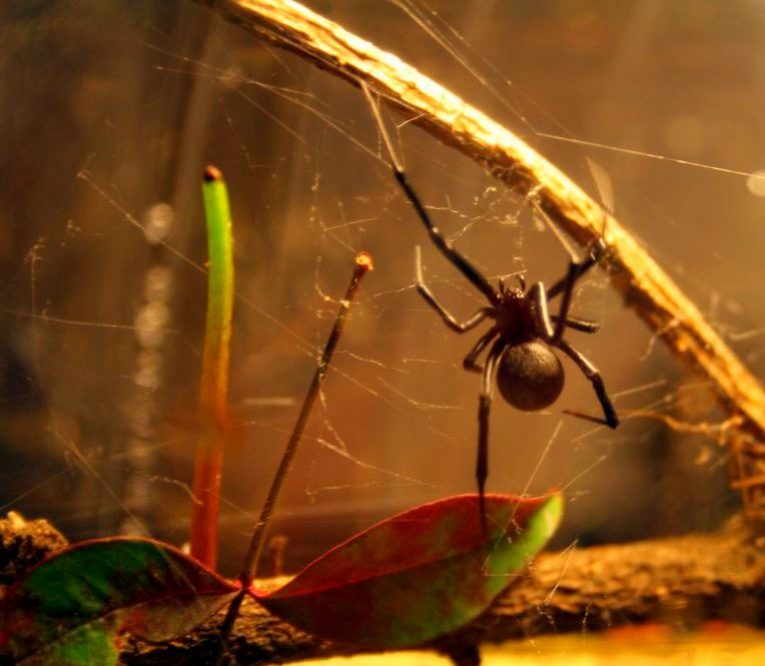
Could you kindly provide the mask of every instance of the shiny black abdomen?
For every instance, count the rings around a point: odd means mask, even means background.
[[[500,392],[506,401],[517,408],[526,411],[534,411],[542,409],[553,403],[559,396],[563,388],[565,377],[562,365],[549,346],[539,340],[532,340],[508,347],[502,354],[499,360],[496,379]]]

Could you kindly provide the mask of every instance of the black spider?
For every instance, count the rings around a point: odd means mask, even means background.
[[[496,290],[470,261],[453,248],[432,222],[419,197],[409,183],[380,115],[378,105],[366,85],[362,84],[362,89],[370,105],[388,154],[394,175],[428,232],[431,240],[441,252],[487,299],[488,304],[461,323],[442,306],[424,283],[419,248],[416,248],[416,284],[418,292],[440,316],[449,328],[458,333],[466,333],[488,318],[493,321],[492,326],[477,342],[463,360],[463,368],[481,374],[478,415],[479,432],[476,471],[481,519],[485,518],[484,493],[488,470],[488,439],[489,417],[495,378],[504,399],[517,408],[527,411],[540,410],[552,404],[561,393],[564,383],[563,367],[551,348],[556,347],[570,357],[592,384],[604,413],[604,420],[570,411],[566,413],[616,428],[620,422],[606,391],[601,375],[594,365],[562,337],[567,328],[593,334],[600,328],[597,322],[576,318],[568,314],[576,281],[599,261],[605,250],[604,242],[599,238],[585,258],[579,262],[571,253],[567,273],[547,290],[543,282],[537,282],[527,289],[523,279],[519,277],[519,288],[507,288],[501,279]],[[562,299],[557,314],[549,314],[549,301],[560,295]],[[477,364],[478,357],[492,343],[484,365]]]
[[[447,326],[457,333],[465,333],[487,319],[493,321],[490,329],[480,337],[463,361],[464,370],[481,373],[481,388],[478,405],[478,453],[475,471],[482,519],[484,515],[484,490],[488,473],[489,415],[495,379],[503,398],[513,406],[526,411],[535,411],[550,406],[562,392],[565,379],[562,364],[551,348],[556,347],[569,357],[591,382],[603,410],[604,419],[585,417],[613,428],[619,426],[619,419],[607,393],[600,374],[593,364],[563,338],[564,331],[569,328],[586,333],[595,333],[600,325],[596,322],[573,317],[568,314],[574,287],[578,279],[597,263],[606,248],[599,238],[585,259],[578,261],[572,257],[565,275],[547,290],[543,282],[536,282],[527,289],[523,278],[518,278],[519,287],[507,287],[500,278],[498,289],[494,289],[486,278],[442,236],[409,183],[402,168],[394,162],[393,171],[398,182],[428,231],[430,238],[443,255],[484,295],[489,305],[480,309],[464,322],[460,322],[443,307],[423,281],[419,246],[416,251],[416,276],[417,291],[438,314]],[[549,301],[558,296],[562,297],[557,314],[549,314]],[[478,365],[478,357],[491,344],[484,365]]]
[[[403,170],[394,159],[393,168],[396,179],[427,229],[432,241],[443,254],[486,298],[489,305],[480,309],[464,322],[460,322],[441,305],[423,281],[419,246],[416,250],[416,284],[418,292],[440,316],[449,328],[458,333],[465,333],[487,319],[492,320],[491,328],[477,341],[462,362],[466,370],[481,373],[478,417],[479,429],[476,474],[482,518],[484,514],[484,490],[488,472],[488,438],[489,416],[495,381],[503,398],[516,408],[527,411],[540,410],[552,404],[561,393],[564,383],[564,370],[552,347],[560,349],[576,364],[592,384],[604,413],[604,419],[585,417],[613,428],[618,427],[619,419],[606,391],[600,374],[593,364],[562,337],[567,328],[594,334],[599,328],[599,323],[569,316],[572,294],[577,280],[599,261],[606,247],[599,238],[584,260],[571,259],[566,274],[547,290],[543,282],[537,282],[527,289],[523,279],[519,277],[519,288],[507,287],[500,278],[498,290],[462,255],[442,236],[409,183]],[[557,314],[549,314],[549,300],[561,295],[561,301]],[[478,357],[491,344],[484,365],[477,364]]]

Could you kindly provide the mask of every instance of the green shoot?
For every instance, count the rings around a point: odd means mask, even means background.
[[[216,565],[220,482],[228,416],[227,402],[231,321],[233,307],[234,281],[232,228],[227,188],[221,172],[212,165],[205,169],[202,187],[208,238],[208,300],[199,401],[201,416],[205,425],[198,439],[192,490],[195,501],[192,511],[191,526],[191,555],[211,569]]]

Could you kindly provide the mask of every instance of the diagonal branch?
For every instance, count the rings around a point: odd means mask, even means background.
[[[477,161],[520,196],[533,196],[549,217],[583,246],[603,233],[609,250],[607,262],[612,285],[623,295],[625,302],[678,357],[710,380],[722,405],[733,418],[728,433],[736,451],[749,448],[752,440],[765,441],[765,393],[762,387],[704,318],[696,307],[629,233],[559,170],[510,131],[397,57],[291,0],[196,0],[252,33],[294,53],[358,86],[361,80],[386,101],[432,135]],[[752,497],[765,499],[748,485],[744,495],[745,506],[750,509]],[[732,468],[736,477],[752,475],[738,462]],[[753,458],[755,469],[762,462]]]

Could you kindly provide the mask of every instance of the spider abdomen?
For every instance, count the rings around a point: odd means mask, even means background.
[[[549,346],[538,340],[531,341],[509,346],[503,353],[499,361],[496,380],[500,391],[506,401],[517,408],[526,411],[534,411],[542,409],[550,405],[559,397],[564,385],[564,371],[561,363]]]

